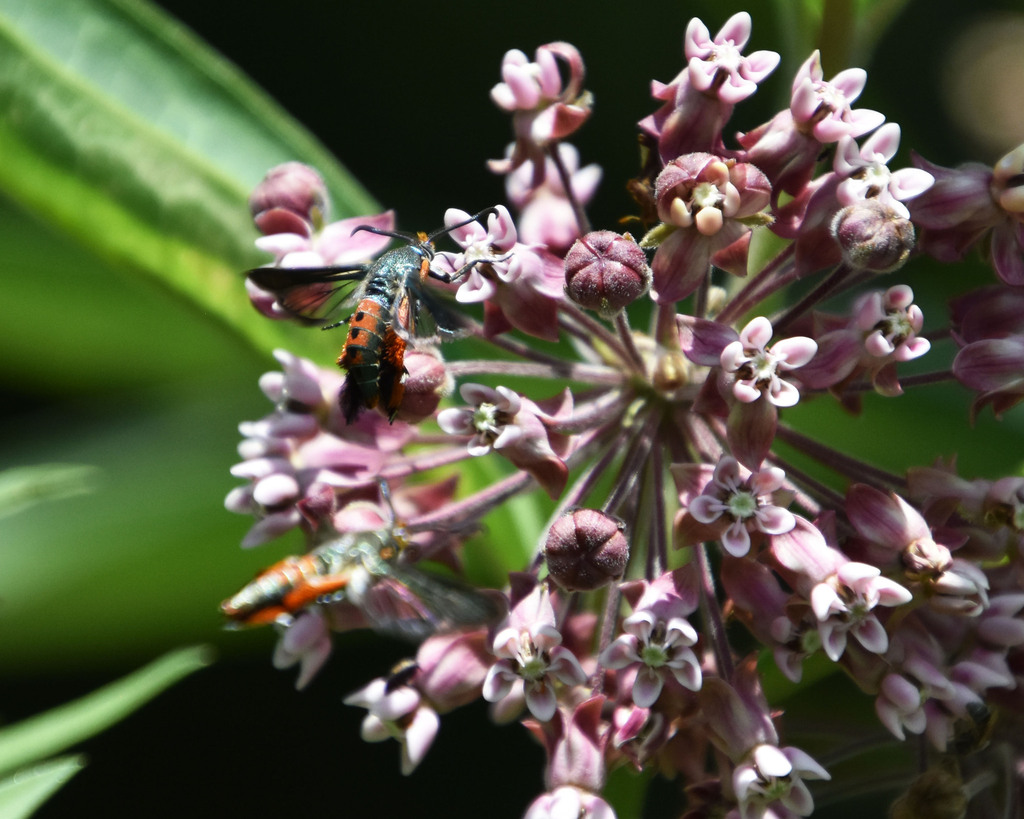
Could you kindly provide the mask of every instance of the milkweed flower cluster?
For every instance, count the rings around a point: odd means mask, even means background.
[[[790,107],[729,143],[725,129],[780,61],[772,51],[744,55],[752,20],[741,12],[713,36],[699,19],[687,26],[680,75],[651,87],[657,109],[638,124],[646,160],[628,187],[635,200],[634,231],[592,230],[585,208],[601,176],[567,141],[593,114],[581,53],[562,42],[507,54],[491,99],[512,116],[515,141],[490,168],[506,176],[509,199],[474,218],[456,207],[442,212],[456,249],[425,260],[467,334],[490,346],[491,356],[445,361],[445,345],[421,343],[412,331],[413,297],[392,282],[391,328],[379,338],[380,379],[394,347],[406,352],[397,373],[405,392],[394,418],[368,409],[347,422],[338,401],[350,384],[337,369],[278,351],[283,373],[265,375],[260,387],[275,407],[263,420],[246,424],[229,509],[256,515],[246,547],[298,527],[313,548],[338,533],[390,532],[379,552],[351,560],[331,594],[315,593],[328,568],[307,560],[301,574],[278,571],[278,666],[298,665],[303,686],[328,657],[331,633],[368,625],[424,638],[414,657],[345,699],[368,710],[362,736],[401,742],[403,773],[412,773],[451,710],[482,697],[497,722],[520,720],[546,749],[545,790],[524,812],[527,817],[612,817],[602,789],[617,768],[654,769],[678,780],[690,817],[781,819],[812,815],[814,786],[833,775],[806,751],[786,742],[786,720],[764,694],[757,659],[763,654],[795,685],[812,657],[847,675],[874,704],[878,722],[897,741],[921,734],[936,754],[955,750],[959,728],[996,704],[1012,726],[1024,709],[1017,685],[1024,665],[1024,478],[965,478],[941,460],[891,475],[796,429],[785,416],[799,403],[837,402],[854,417],[866,391],[896,399],[907,387],[954,379],[976,395],[972,413],[990,405],[1000,414],[1024,398],[1024,147],[995,164],[942,168],[917,157],[914,168],[889,170],[901,133],[882,113],[852,107],[868,78],[859,68],[826,79],[816,51],[793,77]],[[382,252],[394,225],[391,213],[330,222],[324,185],[308,167],[289,165],[272,171],[250,201],[263,248],[282,269],[357,264]],[[458,569],[460,549],[511,496],[540,488],[556,505],[533,558],[488,593],[421,571],[424,558]],[[896,272],[920,253],[954,264],[975,246],[987,252],[996,276],[955,298],[950,317],[925,315]],[[252,303],[271,319],[323,303],[332,283],[310,280],[306,303],[250,287]],[[473,493],[460,490],[451,468],[478,457],[504,461],[503,476]],[[900,376],[903,365],[932,351],[931,337],[957,349],[953,360],[924,375]],[[782,240],[776,257],[752,267],[751,240],[769,231]],[[834,475],[824,482],[790,460],[795,450]],[[749,635],[739,640],[726,621],[743,623]],[[494,605],[468,606],[484,593]]]

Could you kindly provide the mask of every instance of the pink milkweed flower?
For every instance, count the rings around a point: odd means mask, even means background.
[[[571,404],[568,390],[555,403],[555,414],[547,413],[537,404],[505,387],[492,388],[477,384],[467,383],[460,388],[460,395],[470,406],[442,410],[438,415],[438,424],[447,434],[471,436],[468,443],[470,455],[483,456],[493,449],[530,474],[554,497],[562,490],[568,475],[568,468],[564,460],[572,445],[571,439],[554,431],[550,426],[557,420],[571,415]]]
[[[424,703],[419,692],[409,685],[394,686],[393,681],[385,678],[377,678],[363,688],[344,698],[344,704],[367,708],[369,712],[362,722],[361,735],[366,742],[380,742],[392,737],[401,743],[401,770],[404,775],[410,775],[425,756],[436,735],[440,722],[437,713]]]
[[[700,690],[702,678],[700,662],[691,648],[698,640],[697,632],[685,618],[696,609],[696,595],[687,586],[688,570],[682,569],[662,576],[649,583],[640,580],[641,585],[627,584],[628,598],[634,601],[634,612],[622,622],[623,633],[600,654],[600,662],[608,668],[636,670],[636,676],[632,689],[633,702],[639,707],[648,708],[654,705],[661,693],[665,680],[671,677],[682,686],[692,691]]]
[[[238,427],[244,438],[237,449],[243,460],[231,469],[233,475],[249,482],[228,492],[224,505],[232,512],[257,515],[257,520],[242,541],[243,548],[262,544],[299,525],[314,530],[319,522],[326,521],[337,508],[336,491],[371,485],[391,453],[407,443],[412,432],[405,424],[390,425],[384,418],[370,414],[354,425],[345,425],[337,397],[341,382],[341,373],[321,369],[309,361],[280,350],[274,352],[284,371],[264,374],[259,381],[264,394],[275,404],[275,410],[259,421],[241,423]]]
[[[470,406],[463,408],[452,408],[444,410],[438,415],[438,422],[442,430],[451,434],[472,436],[468,444],[469,453],[475,457],[487,454],[493,449],[500,449],[521,435],[515,426],[515,420],[523,405],[523,398],[513,391],[504,387],[491,388],[483,385],[468,383],[460,387],[460,395]]]
[[[295,355],[284,349],[277,349],[272,353],[282,367],[282,372],[274,371],[263,374],[259,380],[259,387],[266,397],[278,407],[287,406],[294,412],[298,407],[319,413],[324,411],[334,402],[332,397],[340,386],[341,378],[335,373],[328,374],[311,361]]]
[[[804,275],[839,263],[845,255],[855,267],[878,270],[892,269],[903,262],[913,244],[913,229],[906,201],[912,201],[928,189],[934,177],[915,168],[890,171],[886,165],[899,147],[900,126],[890,123],[881,127],[859,147],[852,137],[842,136],[837,146],[832,173],[820,176],[808,183],[794,200],[782,207],[772,229],[786,238],[796,238],[797,269]],[[872,203],[872,207],[863,210],[864,203]]]
[[[1024,336],[1024,291],[1017,288],[1009,288],[1000,284],[978,288],[949,301],[952,321],[952,335],[957,344],[962,347],[981,340]]]
[[[719,360],[723,373],[718,388],[723,398],[730,403],[726,432],[730,451],[738,461],[751,470],[757,470],[768,454],[776,433],[779,407],[795,406],[800,397],[798,384],[780,378],[779,372],[798,368],[809,362],[817,352],[817,344],[808,337],[795,337],[779,341],[769,349],[765,347],[774,332],[767,318],[757,317],[746,325],[736,341],[731,342],[722,350]],[[758,401],[763,393],[767,400]]]
[[[539,173],[542,182],[537,183],[538,172],[529,161],[506,176],[505,185],[509,200],[519,211],[519,236],[524,243],[544,246],[561,256],[580,235],[580,227],[560,174],[551,158],[546,156],[544,167]],[[568,177],[573,198],[581,206],[585,206],[595,194],[602,175],[600,166],[593,164],[579,169],[579,152],[570,143],[561,143],[556,147]]]
[[[514,49],[505,53],[501,66],[502,81],[493,87],[491,93],[492,100],[501,108],[512,113],[516,143],[510,157],[504,160],[493,160],[488,164],[495,173],[507,173],[528,161],[533,162],[535,174],[543,174],[545,147],[570,136],[591,116],[592,95],[582,89],[585,70],[580,52],[568,42],[553,42],[537,48],[534,63],[520,50]],[[563,61],[568,70],[568,81],[564,84],[558,62]]]
[[[906,730],[913,734],[921,734],[928,730],[930,718],[935,719],[938,715],[929,707],[933,698],[943,702],[950,702],[954,700],[957,690],[944,669],[937,667],[926,651],[921,651],[922,646],[913,642],[907,646],[896,644],[890,654],[895,656],[897,667],[901,667],[903,673],[892,672],[885,675],[879,686],[879,692],[875,702],[875,709],[880,721],[897,739],[904,740]]]
[[[846,206],[870,199],[874,199],[887,205],[905,219],[910,219],[910,212],[903,202],[924,193],[934,183],[934,178],[927,172],[917,168],[907,168],[891,172],[886,165],[899,148],[900,128],[896,123],[888,123],[880,128],[859,147],[852,137],[842,137],[839,142],[834,163],[834,171],[844,180],[837,186],[836,197],[841,206]]]
[[[888,649],[888,635],[872,610],[878,606],[892,607],[904,604],[913,599],[911,592],[895,582],[883,577],[877,567],[851,561],[839,567],[835,574],[811,589],[810,600],[812,609],[819,622],[818,629],[826,655],[835,663],[844,652],[848,634],[852,634],[866,650],[881,655]]]
[[[844,136],[858,137],[878,127],[885,120],[882,113],[868,109],[853,110],[852,103],[861,95],[867,79],[867,72],[860,68],[852,68],[841,71],[828,81],[823,80],[824,75],[819,51],[815,50],[797,72],[792,87],[791,110],[798,129],[810,134],[822,144],[835,142]]]
[[[805,780],[830,779],[828,772],[804,751],[794,747],[780,747],[768,744],[762,744],[752,749],[746,759],[736,766],[732,778],[733,788],[740,806],[739,813],[741,819],[751,819],[776,816],[811,816],[814,808],[813,800]]]
[[[452,230],[449,236],[464,249],[460,253],[440,252],[435,257],[435,264],[439,270],[453,272],[472,265],[456,292],[456,300],[462,303],[485,302],[484,332],[489,337],[514,327],[537,337],[555,341],[558,337],[557,310],[559,300],[564,299],[562,262],[547,250],[519,243],[516,226],[506,207],[500,205],[488,216],[486,228],[474,221]],[[445,215],[445,225],[454,225],[469,219],[469,213],[456,209],[448,209]]]
[[[858,137],[878,127],[885,120],[882,113],[866,109],[853,110],[851,103],[860,96],[868,75],[863,69],[854,68],[843,70],[829,81],[824,81],[819,51],[815,50],[799,69],[793,81],[789,108],[779,113],[769,122],[739,137],[740,144],[747,149],[743,159],[758,166],[771,180],[775,197],[781,191],[796,195],[811,178],[823,145],[836,142],[844,136]]]
[[[923,356],[931,349],[930,342],[919,334],[923,328],[924,316],[920,307],[913,303],[914,293],[907,285],[896,285],[885,291],[875,290],[864,294],[854,302],[848,318],[816,313],[816,321],[820,334],[817,339],[818,351],[813,360],[800,371],[800,378],[806,388],[819,389],[834,387],[848,405],[858,399],[855,395],[843,393],[844,387],[862,377],[869,377],[875,389],[880,395],[893,396],[903,393],[898,379],[897,364]]]
[[[766,176],[753,165],[726,160],[708,153],[691,153],[672,160],[658,176],[654,185],[658,217],[663,224],[649,232],[640,246],[651,246],[664,233],[669,233],[660,243],[651,264],[655,299],[659,304],[673,303],[693,293],[707,275],[713,254],[724,250],[749,235],[753,223],[767,224],[767,217],[758,214],[770,203],[770,185]]]
[[[536,719],[546,723],[556,715],[558,700],[555,688],[558,683],[570,686],[582,685],[586,680],[586,674],[574,654],[562,645],[562,635],[556,627],[554,611],[547,588],[536,583],[535,579],[521,576],[513,579],[513,605],[503,627],[499,627],[492,644],[492,653],[499,659],[489,669],[483,684],[483,696],[487,701],[496,703],[513,694],[513,688],[521,685],[527,707]]]
[[[994,269],[1002,281],[1013,286],[1024,285],[1024,186],[1021,181],[1024,170],[1024,144],[1007,153],[991,169],[978,163],[969,163],[953,169],[941,167],[916,156],[913,163],[930,173],[936,180],[935,186],[911,202],[912,219],[921,228],[920,247],[928,254],[941,261],[954,261],[964,257],[971,248],[983,242]]]
[[[305,511],[307,506],[320,510],[325,504],[332,507],[334,488],[362,486],[373,480],[387,457],[376,448],[351,443],[324,432],[318,432],[314,437],[303,440],[283,441],[286,448],[282,453],[251,457],[231,468],[234,477],[249,479],[250,484],[232,490],[225,499],[225,506],[231,511],[242,513],[256,512],[259,518],[241,543],[246,548],[264,543],[290,529],[309,521]],[[250,439],[239,448],[243,453],[250,444],[262,447],[275,441]],[[247,436],[254,432],[245,423],[239,427]],[[317,519],[325,519],[327,514],[316,514]]]
[[[797,524],[794,515],[786,509],[773,503],[774,496],[785,485],[785,472],[777,467],[765,467],[755,472],[743,468],[737,460],[730,456],[723,456],[715,467],[712,478],[705,486],[702,493],[690,500],[686,510],[700,523],[711,527],[719,534],[724,550],[735,557],[742,557],[749,552],[751,545],[751,532],[755,531],[770,535],[782,534],[791,530]]]
[[[908,285],[896,285],[885,291],[872,291],[861,298],[856,305],[855,320],[858,328],[865,333],[864,348],[870,355],[879,358],[891,357],[896,361],[909,361],[924,355],[930,348],[930,341],[918,335],[923,327],[924,318],[922,309],[913,303],[913,291]]]
[[[572,786],[563,786],[541,795],[527,809],[524,819],[615,819],[616,815],[610,805],[598,795]]]
[[[332,647],[328,625],[319,609],[310,608],[291,618],[284,619],[275,624],[279,631],[279,639],[273,655],[272,662],[275,668],[284,669],[299,663],[299,675],[296,682],[296,688],[301,690],[310,682],[329,657]]]
[[[255,244],[258,249],[273,254],[275,265],[288,268],[356,265],[367,262],[386,248],[391,238],[367,231],[354,231],[357,227],[368,226],[381,230],[394,230],[394,211],[388,211],[378,215],[352,217],[328,224],[319,231],[309,236],[294,234],[276,234],[257,238]]]
[[[859,361],[860,368],[869,376],[876,391],[881,395],[894,396],[903,393],[898,378],[896,364],[919,358],[931,349],[930,341],[918,334],[923,330],[924,316],[920,307],[913,303],[914,293],[908,285],[896,285],[885,291],[873,291],[862,296],[854,305],[854,324],[863,339]]]
[[[989,582],[984,572],[971,561],[954,557],[949,547],[936,542],[930,528],[922,515],[895,492],[887,494],[865,484],[854,484],[847,490],[846,509],[848,519],[859,535],[867,541],[867,554],[873,557],[870,562],[883,566],[887,559],[897,558],[910,585],[919,589],[934,609],[968,615],[978,614],[987,607]]]
[[[499,205],[488,215],[486,227],[475,221],[466,222],[471,216],[465,211],[454,208],[446,209],[444,225],[460,225],[450,230],[449,237],[463,249],[460,253],[443,251],[436,254],[435,262],[439,268],[453,272],[472,264],[464,279],[458,282],[456,297],[462,303],[472,303],[493,298],[496,293],[496,281],[515,281],[512,265],[518,243],[518,232],[512,216],[504,205]],[[484,276],[481,268],[484,264],[488,265],[490,276]]]
[[[712,40],[708,28],[697,18],[690,20],[684,39],[684,51],[688,61],[687,67],[690,80],[697,90],[715,95],[729,104],[737,103],[754,94],[758,83],[774,70],[780,59],[778,53],[767,51],[756,52],[746,57],[740,55],[749,40],[752,27],[751,15],[740,11],[729,18]]]
[[[697,17],[690,20],[684,38],[684,55],[688,64],[670,84],[652,81],[652,97],[665,102],[659,110],[639,123],[640,129],[656,139],[661,160],[665,163],[685,152],[718,150],[722,148],[721,132],[735,105],[755,92],[758,84],[774,70],[781,58],[776,52],[758,51],[744,57],[741,53],[750,38],[752,23],[749,13],[740,12],[729,18],[713,39],[705,25]]]
[[[799,390],[796,385],[781,378],[780,373],[796,369],[808,363],[817,351],[817,344],[812,339],[801,336],[780,340],[769,348],[765,347],[774,333],[771,323],[766,317],[757,317],[750,321],[740,333],[739,339],[730,343],[721,353],[720,362],[724,372],[735,374],[731,392],[740,403],[752,403],[763,395],[775,407],[793,407],[799,400]]]

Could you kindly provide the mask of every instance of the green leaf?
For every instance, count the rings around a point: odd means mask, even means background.
[[[91,491],[99,472],[89,465],[52,463],[8,469],[0,472],[0,518],[20,511],[42,501],[62,499]]]
[[[4,518],[0,527],[0,596],[5,670],[36,673],[65,667],[101,673],[115,663],[128,668],[176,645],[222,640],[231,649],[255,648],[261,640],[264,653],[273,642],[273,633],[223,633],[217,604],[264,567],[300,545],[284,543],[259,550],[241,550],[238,544],[252,519],[225,511],[222,498],[238,482],[227,470],[236,461],[237,421],[260,416],[269,406],[255,385],[258,368],[225,373],[217,381],[197,382],[189,392],[178,389],[124,403],[89,406],[78,417],[67,419],[66,412],[40,418],[40,425],[10,436],[3,446],[5,458],[15,463],[69,461],[94,465],[103,477],[91,494],[66,498],[47,515],[34,508]]]
[[[341,216],[377,210],[370,198],[314,139],[230,65],[174,21],[144,3],[115,0],[0,0],[0,143],[0,185],[14,200],[116,267],[141,277],[152,277],[242,333],[263,350],[291,339],[290,346],[311,348],[322,340],[258,316],[242,294],[240,271],[263,261],[251,246],[255,235],[246,207],[247,194],[272,165],[297,158],[315,165],[324,175]]]
[[[135,672],[80,699],[0,730],[0,774],[6,774],[60,751],[109,727],[177,681],[208,664],[211,660],[209,650],[202,646],[180,649],[170,653]]]
[[[0,815],[8,819],[19,819],[32,815],[35,810],[84,766],[83,756],[73,756],[51,760],[26,770],[19,771],[14,775],[0,782]]]
[[[610,772],[602,797],[614,808],[616,816],[642,816],[648,787],[653,777],[651,770],[638,771],[631,765],[623,765]]]

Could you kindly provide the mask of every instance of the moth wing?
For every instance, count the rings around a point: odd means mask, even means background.
[[[414,282],[406,288],[404,296],[407,302],[406,313],[408,317],[407,322],[396,322],[399,332],[415,338],[441,340],[448,340],[464,336],[468,331],[468,323],[463,315],[447,306],[438,296],[430,292],[420,282]]]
[[[392,576],[379,577],[374,585],[363,594],[358,604],[371,627],[376,631],[404,639],[418,642],[433,634],[442,625],[434,613],[406,584]]]
[[[247,272],[248,279],[257,287],[274,295],[282,309],[294,318],[307,324],[318,325],[337,319],[343,307],[355,300],[359,289],[366,277],[366,266],[333,266],[313,268],[260,267]]]
[[[424,571],[414,567],[395,566],[387,576],[381,576],[360,601],[360,605],[372,627],[381,632],[416,641],[422,640],[436,632],[493,623],[503,614],[503,607],[495,597],[467,585],[456,579]]]

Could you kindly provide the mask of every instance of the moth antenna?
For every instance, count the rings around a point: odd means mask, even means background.
[[[434,239],[447,234],[454,230],[479,220],[480,218],[497,212],[497,206],[491,206],[482,210],[465,220],[454,225],[440,229],[430,234],[426,238],[426,242],[433,242]]]
[[[374,227],[370,225],[359,225],[352,230],[352,235],[361,231],[369,232],[374,234],[402,240],[415,244],[419,241],[419,237],[415,234],[402,231],[390,231]]]

